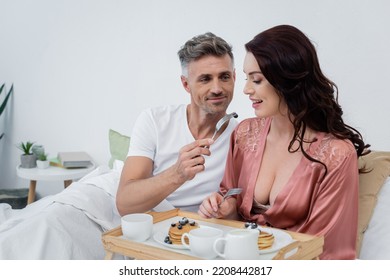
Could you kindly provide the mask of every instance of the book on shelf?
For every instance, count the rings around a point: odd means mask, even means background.
[[[93,163],[92,159],[87,152],[59,152],[58,155],[58,160],[61,165],[66,168],[82,168],[91,166]]]
[[[50,165],[51,166],[60,167],[64,168],[64,166],[63,166],[58,158],[59,157],[53,157],[55,158],[51,158],[49,159]]]

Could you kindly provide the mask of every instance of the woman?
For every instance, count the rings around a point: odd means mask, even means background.
[[[358,212],[358,157],[368,152],[360,133],[343,122],[341,108],[336,99],[337,88],[335,84],[324,76],[320,68],[315,48],[307,37],[297,28],[285,25],[280,25],[262,32],[244,46],[247,52],[244,62],[244,71],[247,77],[244,92],[251,101],[256,117],[242,121],[236,128],[231,137],[230,148],[224,176],[220,186],[220,193],[215,193],[203,201],[199,209],[200,216],[246,220],[287,230],[321,236],[325,237],[324,252],[320,255],[320,259],[356,259],[357,218]],[[243,187],[242,194],[222,202],[222,194],[232,187]]]

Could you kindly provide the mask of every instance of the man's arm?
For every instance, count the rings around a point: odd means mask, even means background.
[[[185,146],[179,151],[179,155],[176,163],[164,171],[154,176],[153,175],[153,161],[147,157],[133,156],[128,157],[123,168],[117,194],[116,201],[117,207],[120,214],[124,215],[129,213],[142,212],[148,211],[157,205],[185,182],[194,178],[196,174],[204,170],[204,166],[205,160],[204,155],[210,156],[210,152],[208,148],[213,142],[211,139],[202,139]]]

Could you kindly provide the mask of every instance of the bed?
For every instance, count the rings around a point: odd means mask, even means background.
[[[111,158],[108,166],[100,166],[80,180],[71,184],[68,188],[55,195],[46,197],[35,202],[20,210],[13,209],[7,204],[0,204],[0,259],[68,259],[87,260],[104,259],[105,254],[100,235],[105,231],[120,225],[120,217],[115,206],[115,198],[121,170],[129,145],[130,138],[117,132],[110,130],[109,134]],[[390,220],[387,216],[390,212],[390,152],[382,152],[378,151],[364,157],[359,163],[368,167],[373,171],[360,175],[359,222],[359,236],[357,244],[358,259],[390,259]]]
[[[0,204],[0,259],[70,259],[85,260],[104,259],[105,253],[101,240],[101,233],[120,224],[120,218],[115,205],[115,198],[123,161],[126,157],[130,139],[110,129],[109,138],[111,157],[107,166],[100,166],[78,181],[73,183],[61,192],[55,195],[45,197],[29,205],[23,209],[11,209],[10,205],[4,203]]]
[[[119,177],[119,171],[99,167],[79,181],[71,184],[68,188],[56,195],[46,197],[20,210],[12,210],[8,204],[0,204],[0,259],[103,259],[105,254],[101,241],[101,235],[103,231],[110,229],[120,224],[120,217],[116,210],[115,203],[115,195]]]

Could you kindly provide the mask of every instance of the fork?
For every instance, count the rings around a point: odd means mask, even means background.
[[[226,122],[232,118],[237,118],[238,116],[239,115],[235,112],[231,112],[233,113],[227,114],[217,122],[216,126],[215,131],[211,139],[214,140],[215,137],[218,132],[224,124]]]
[[[233,188],[229,189],[227,193],[224,195],[222,200],[218,205],[222,204],[227,198],[231,196],[240,194],[242,192],[242,188]]]

